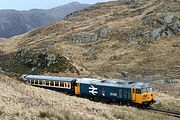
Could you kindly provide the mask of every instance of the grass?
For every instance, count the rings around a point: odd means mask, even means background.
[[[39,113],[39,117],[42,118],[47,118],[52,119],[53,118],[59,120],[74,120],[75,119],[71,113],[66,111],[63,111],[59,114],[56,113],[52,111],[40,111]]]
[[[2,115],[4,113],[1,109],[0,111],[0,115]]]
[[[11,116],[18,119],[33,119],[38,118],[36,119],[63,120],[113,120],[117,119],[128,120],[132,120],[136,119],[143,120],[167,120],[171,119],[172,120],[177,120],[171,117],[160,114],[148,112],[149,111],[140,110],[135,108],[118,105],[101,103],[102,102],[94,102],[87,99],[80,98],[75,96],[71,96],[53,91],[40,88],[27,85],[15,80],[15,79],[0,73],[0,85],[1,83],[0,92],[1,90],[0,98],[4,98],[4,101],[1,101],[0,107],[4,106],[5,111],[0,110],[1,115],[0,118],[6,117],[6,119],[12,119]],[[172,105],[173,107],[178,109],[178,99],[167,95],[162,95],[157,96],[159,101],[163,107],[167,105]],[[10,103],[5,99],[9,99],[10,97],[12,101]],[[11,80],[11,83],[7,82]],[[53,101],[53,106],[51,105]]]
[[[69,59],[79,67],[84,67],[88,71],[93,71],[93,74],[100,76],[107,76],[110,78],[122,78],[121,74],[120,76],[121,71],[128,71],[133,78],[128,79],[136,79],[136,76],[146,76],[148,75],[153,77],[153,79],[167,79],[178,76],[180,64],[178,60],[179,56],[179,36],[175,36],[167,39],[161,38],[157,41],[154,41],[153,43],[146,46],[142,46],[138,45],[139,37],[141,38],[143,34],[139,34],[137,39],[136,37],[133,42],[129,43],[126,41],[128,37],[132,33],[137,32],[137,30],[141,25],[143,21],[142,18],[148,13],[152,11],[157,12],[169,9],[168,11],[177,11],[178,12],[179,4],[171,0],[167,3],[162,0],[159,1],[155,0],[145,2],[139,12],[139,8],[128,9],[133,5],[135,6],[140,4],[138,1],[135,5],[133,1],[131,5],[120,4],[116,1],[117,2],[112,2],[94,5],[91,7],[72,14],[69,17],[69,19],[62,20],[44,27],[35,30],[20,36],[14,37],[9,40],[5,43],[0,43],[0,50],[1,50],[7,53],[12,53],[12,50],[16,50],[18,48],[28,48],[42,50],[47,49],[44,45],[44,43],[55,43],[50,47],[48,47],[48,51],[53,51],[53,53],[61,54]],[[96,32],[96,30],[103,27],[106,27],[112,30],[112,33],[108,37],[98,40],[98,42],[94,42],[86,44],[74,44],[71,42],[71,38],[82,33],[90,34]],[[52,71],[57,73],[61,70],[66,69],[66,64],[63,65],[63,59],[61,60],[51,68],[48,72],[52,73]],[[92,49],[95,48],[103,48],[101,49],[95,49],[95,51],[90,51],[90,55],[88,50]],[[24,71],[21,67],[17,67],[17,71]],[[144,26],[145,31],[148,31],[149,26]],[[70,71],[76,71],[70,65]],[[177,47],[171,47],[175,42]],[[110,61],[111,57],[114,60]]]

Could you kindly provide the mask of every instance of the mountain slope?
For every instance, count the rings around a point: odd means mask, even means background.
[[[139,109],[137,109],[130,107],[110,104],[106,104],[99,102],[95,102],[87,99],[74,96],[67,95],[62,93],[49,90],[41,88],[33,87],[16,80],[16,79],[7,76],[0,72],[0,81],[1,85],[0,90],[0,103],[1,101],[0,108],[0,119],[4,120],[5,119],[30,119],[45,120],[43,119],[50,120],[61,120],[59,119],[68,120],[80,120],[78,119],[85,120],[104,120],[129,119],[134,119],[145,120],[143,119],[150,120],[170,120],[168,119],[174,120],[178,120],[178,118],[157,113],[150,112]],[[165,105],[170,105],[172,106],[177,105],[174,108],[178,109],[178,102],[179,102],[178,98],[164,94],[158,94],[159,103]]]
[[[10,37],[16,35],[18,35],[24,33],[33,29],[41,26],[46,25],[57,20],[62,19],[67,15],[75,11],[88,7],[90,5],[85,4],[81,4],[77,2],[73,2],[68,4],[54,8],[46,10],[40,9],[34,9],[27,11],[6,10],[0,10],[0,37]]]
[[[134,1],[116,1],[97,4],[68,16],[64,19],[53,24],[32,31],[23,35],[11,38],[11,39],[5,42],[1,42],[0,46],[4,46],[1,50],[8,54],[16,51],[17,49],[26,48],[32,49],[36,51],[47,51],[54,54],[60,54],[65,56],[70,59],[71,62],[85,69],[79,69],[79,76],[87,76],[96,75],[104,77],[113,78],[138,79],[153,79],[172,79],[179,78],[180,66],[180,47],[179,35],[180,31],[180,11],[179,13],[180,4],[173,0],[168,1],[160,0],[154,0],[150,1],[146,0],[140,1],[136,0]],[[88,71],[86,75],[83,71]]]

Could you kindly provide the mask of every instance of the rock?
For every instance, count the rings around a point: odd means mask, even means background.
[[[53,54],[48,54],[47,58],[46,56],[47,63],[47,67],[48,67],[55,62],[56,58],[57,57]]]
[[[128,43],[130,43],[134,40],[132,36],[129,36],[127,40]]]
[[[123,77],[128,77],[129,73],[126,71],[122,71],[121,74]]]
[[[98,35],[96,34],[97,35],[92,35],[91,38],[92,41],[97,41],[98,39]]]
[[[107,28],[103,28],[99,30],[99,37],[103,38],[107,36],[109,33],[110,31],[111,33],[111,30]]]
[[[151,37],[149,33],[148,33],[144,35],[141,41],[143,43],[148,43],[151,39]]]
[[[167,14],[165,14],[164,18],[164,22],[167,23],[171,23],[173,21],[174,15],[169,13]]]
[[[168,80],[162,80],[156,81],[153,83],[158,84],[180,84],[180,79],[170,79]]]
[[[163,25],[161,26],[160,27],[155,29],[150,32],[150,35],[152,40],[157,39],[161,36],[162,33],[166,28],[167,27]]]
[[[180,0],[177,0],[175,1],[180,3]]]
[[[160,32],[162,32],[162,29],[161,28],[157,28],[153,30],[150,34],[152,37],[152,39],[156,39],[160,37]]]
[[[176,34],[179,34],[180,32],[180,20],[178,20],[173,24],[173,28],[172,28]]]
[[[72,42],[79,44],[82,43],[87,43],[96,41],[100,38],[105,38],[111,31],[111,30],[107,28],[103,28],[99,30],[98,33],[92,35],[92,34],[81,33],[80,35],[73,36],[72,40],[71,38]]]
[[[174,34],[173,33],[170,29],[166,30],[162,33],[163,38],[164,37],[170,37]]]
[[[88,43],[93,41],[97,41],[98,40],[98,36],[96,35],[90,35],[82,33],[81,34],[81,35],[74,36],[72,39],[73,42],[78,44],[81,43]]]

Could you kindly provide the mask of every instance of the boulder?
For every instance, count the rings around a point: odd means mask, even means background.
[[[173,22],[174,15],[170,13],[166,13],[168,14],[165,14],[164,18],[164,22],[168,24],[172,22]]]
[[[82,33],[80,35],[76,35],[71,38],[73,39],[71,39],[73,43],[77,43],[78,44],[83,43],[87,43],[96,41],[100,38],[104,38],[112,31],[110,29],[106,28],[101,28],[98,32],[94,34]]]
[[[47,66],[48,68],[51,64],[55,63],[56,59],[56,56],[53,54],[48,54],[46,58],[47,62]]]
[[[180,3],[180,0],[176,0],[176,1]]]
[[[107,36],[109,33],[110,31],[111,33],[111,30],[107,28],[103,28],[99,30],[99,37],[103,38]]]
[[[129,73],[126,71],[122,71],[121,74],[123,77],[128,77]]]
[[[156,39],[162,35],[160,33],[162,32],[162,28],[160,27],[161,28],[157,28],[150,32],[150,34],[152,37],[152,39]]]
[[[166,30],[162,33],[163,38],[164,37],[170,37],[174,34],[173,33],[170,29]]]
[[[180,20],[177,20],[173,25],[172,29],[173,29],[176,34],[180,34]]]

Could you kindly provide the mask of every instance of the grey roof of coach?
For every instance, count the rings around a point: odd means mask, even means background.
[[[73,80],[78,79],[76,78],[64,77],[60,77],[48,76],[34,75],[28,75],[24,77],[26,78],[24,79],[32,79],[45,80],[59,81],[63,81],[70,82]]]

